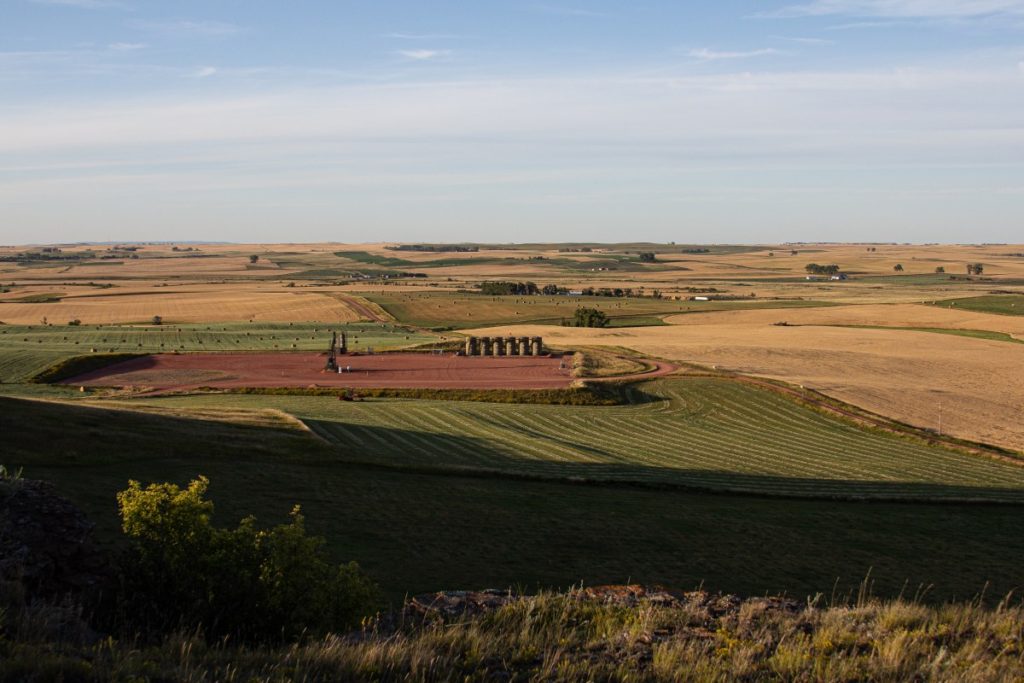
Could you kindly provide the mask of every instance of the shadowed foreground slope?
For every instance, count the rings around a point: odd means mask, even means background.
[[[114,496],[131,479],[185,483],[201,474],[209,477],[219,523],[230,524],[254,512],[265,525],[284,521],[293,504],[302,504],[311,533],[325,536],[337,560],[355,559],[396,600],[407,594],[454,588],[525,586],[529,588],[637,581],[689,588],[698,586],[749,595],[785,593],[799,595],[849,591],[873,568],[878,594],[895,595],[905,586],[932,585],[927,599],[971,598],[988,586],[987,596],[1000,596],[1019,586],[1024,552],[1017,506],[872,503],[797,500],[523,480],[390,469],[352,464],[351,455],[297,430],[0,398],[0,431],[4,436],[4,459],[9,467],[24,467],[26,476],[52,481],[90,515],[105,538],[116,537],[117,521]]]

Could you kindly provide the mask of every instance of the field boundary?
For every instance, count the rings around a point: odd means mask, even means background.
[[[688,375],[692,377],[701,376],[729,379],[760,387],[778,394],[808,407],[866,428],[875,429],[917,441],[926,445],[943,447],[970,455],[986,457],[1011,464],[1024,467],[1024,453],[994,445],[934,433],[922,428],[872,412],[813,389],[799,388],[781,381],[747,375],[709,372],[703,374],[695,373]]]

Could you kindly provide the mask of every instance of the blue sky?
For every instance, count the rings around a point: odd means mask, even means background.
[[[1024,0],[564,1],[545,2],[177,0],[0,0],[0,244],[92,240],[368,241],[598,241],[755,242],[808,241],[1023,242],[1024,225]]]

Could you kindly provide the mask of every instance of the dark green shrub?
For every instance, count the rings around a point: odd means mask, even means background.
[[[609,322],[608,316],[603,312],[595,308],[579,308],[574,312],[573,325],[575,327],[602,328],[607,326]]]
[[[218,528],[212,524],[213,502],[204,499],[209,480],[201,477],[184,489],[172,484],[152,484],[144,488],[136,480],[117,495],[123,530],[131,542],[122,564],[122,588],[118,603],[123,626],[153,635],[180,628],[200,628],[208,638],[230,636],[252,641],[286,639],[350,628],[375,610],[378,589],[354,563],[337,566],[328,562],[323,549],[323,538],[307,536],[300,508],[293,509],[290,522],[268,529],[259,529],[253,517],[244,518],[235,529]]]

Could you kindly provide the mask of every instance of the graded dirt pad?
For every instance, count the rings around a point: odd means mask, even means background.
[[[192,389],[200,387],[231,388],[254,387],[421,388],[461,389],[547,389],[568,387],[572,381],[568,361],[563,365],[560,357],[468,357],[413,353],[339,356],[339,365],[351,372],[329,373],[324,371],[325,355],[313,353],[275,353],[211,354],[158,354],[117,364],[67,380],[65,384],[89,386],[143,387],[157,391]]]

